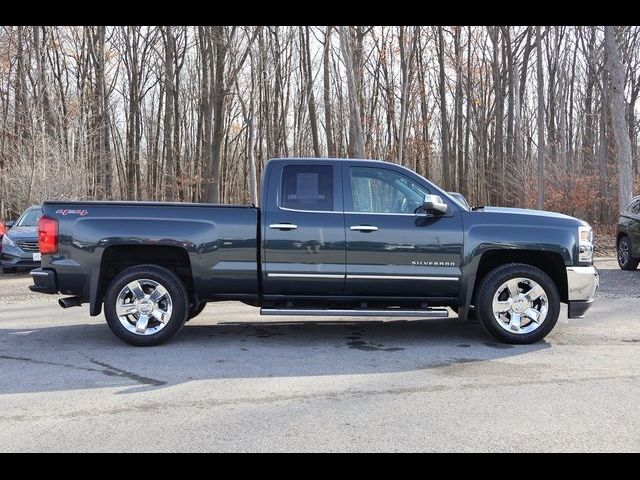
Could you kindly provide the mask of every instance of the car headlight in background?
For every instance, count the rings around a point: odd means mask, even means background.
[[[594,247],[593,242],[593,229],[589,226],[578,226],[579,250],[579,262],[592,262],[593,258]]]
[[[15,247],[15,244],[8,235],[4,235],[2,238],[2,245],[10,246],[11,247]]]

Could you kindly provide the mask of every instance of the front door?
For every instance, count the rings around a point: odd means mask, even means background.
[[[302,159],[299,164],[291,162],[280,164],[272,171],[269,181],[269,197],[267,201],[263,232],[264,238],[263,293],[273,295],[281,294],[310,296],[321,295],[342,295],[345,275],[345,232],[342,195],[341,169],[339,164]]]
[[[448,213],[440,216],[432,216],[420,211],[425,195],[439,193],[420,181],[420,177],[402,169],[390,167],[365,167],[349,164],[343,166],[343,181],[345,193],[345,219],[347,250],[347,265],[345,295],[355,295],[405,297],[455,297],[460,289],[463,234],[461,215],[458,207],[447,199],[443,199],[448,205]]]

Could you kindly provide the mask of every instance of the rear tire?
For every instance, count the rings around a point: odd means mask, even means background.
[[[9,267],[7,268],[3,267],[2,270],[3,274],[16,274],[17,272],[17,268],[13,267]]]
[[[111,282],[104,299],[105,317],[110,328],[120,339],[134,346],[152,346],[159,345],[173,338],[182,328],[187,318],[189,304],[186,289],[178,276],[166,268],[154,265],[143,265],[126,269]]]
[[[477,312],[485,329],[500,341],[512,344],[530,344],[542,340],[556,325],[560,310],[560,297],[554,281],[543,271],[533,266],[517,263],[512,263],[495,268],[483,278],[479,286],[476,302]]]
[[[640,261],[640,259],[633,257],[632,252],[632,245],[630,239],[626,236],[622,236],[617,243],[617,257],[619,266],[621,269],[631,271],[636,270]]]

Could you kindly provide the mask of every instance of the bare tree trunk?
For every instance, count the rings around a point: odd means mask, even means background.
[[[258,196],[257,181],[256,166],[254,154],[255,145],[254,108],[254,103],[255,81],[253,73],[251,79],[251,86],[249,94],[249,104],[248,109],[241,91],[236,78],[236,89],[238,96],[247,130],[247,140],[246,145],[250,200],[254,205],[258,205]],[[250,53],[252,66],[253,72],[253,57]]]
[[[500,43],[500,32],[498,27],[489,27],[489,32],[493,47],[493,60],[492,65],[493,81],[495,100],[495,124],[494,147],[494,178],[498,179],[499,185],[495,190],[497,194],[494,197],[498,205],[504,203],[505,186],[505,171],[503,147],[504,104],[503,81],[501,71],[501,65],[500,56],[501,52]]]
[[[537,57],[536,61],[537,69],[537,117],[538,143],[537,147],[538,165],[538,197],[537,208],[540,210],[544,209],[545,192],[544,173],[545,156],[544,133],[544,111],[544,79],[542,65],[541,27],[536,25],[536,49]]]
[[[210,180],[211,150],[211,141],[212,109],[210,92],[212,88],[213,74],[212,68],[213,62],[213,42],[208,27],[199,26],[198,29],[199,40],[201,52],[201,62],[202,68],[201,72],[200,97],[200,115],[202,119],[201,136],[201,142],[200,150],[202,170],[204,178],[203,183],[203,191],[199,198],[201,200],[207,201],[207,185]]]
[[[455,100],[455,118],[456,140],[457,176],[454,182],[457,190],[459,191],[463,189],[462,187],[464,174],[464,165],[463,150],[464,146],[463,131],[463,91],[462,68],[462,52],[461,45],[462,27],[456,25],[455,30],[454,48],[455,52],[456,81]]]
[[[465,123],[464,146],[464,157],[461,188],[461,193],[466,196],[469,194],[470,189],[468,180],[470,165],[470,150],[471,122],[472,86],[472,52],[471,48],[472,42],[472,33],[471,26],[468,27],[467,50],[466,81],[465,89],[466,103]]]
[[[94,70],[95,88],[92,94],[92,99],[94,114],[97,118],[98,137],[97,176],[97,182],[101,187],[98,193],[99,198],[104,199],[113,198],[112,189],[111,158],[111,148],[109,118],[109,93],[106,86],[105,69],[105,42],[106,30],[104,26],[88,27],[88,46]]]
[[[404,164],[404,145],[406,133],[408,110],[408,105],[410,93],[410,88],[412,80],[413,62],[418,27],[415,26],[405,41],[405,27],[400,26],[399,38],[402,79],[401,102],[400,122],[398,134],[398,145],[397,160],[399,164]]]
[[[300,37],[302,42],[301,49],[301,55],[303,59],[303,65],[306,88],[306,94],[312,138],[313,149],[315,157],[320,157],[320,152],[315,99],[313,89],[313,78],[311,62],[311,55],[309,41],[309,26],[300,27]]]
[[[173,71],[174,77],[173,112],[173,138],[172,142],[173,150],[173,159],[175,166],[175,176],[177,180],[177,188],[176,199],[181,201],[187,197],[183,180],[187,180],[187,178],[183,178],[183,170],[181,154],[181,141],[180,92],[180,73],[184,63],[186,50],[187,36],[186,27],[180,27],[179,36],[182,38],[181,43],[182,48],[178,53],[176,42],[179,37],[174,34],[174,60]]]
[[[609,72],[611,89],[610,96],[610,108],[613,132],[617,149],[618,177],[618,202],[619,209],[621,213],[632,200],[632,180],[631,147],[625,111],[624,87],[625,73],[621,60],[613,26],[605,26],[605,36],[606,68]]]
[[[172,201],[176,199],[175,194],[177,189],[176,184],[177,180],[176,176],[174,158],[174,147],[172,143],[173,137],[173,120],[174,108],[173,104],[174,96],[174,73],[175,49],[175,38],[172,26],[166,26],[164,31],[165,43],[165,59],[164,63],[165,73],[165,109],[163,139],[165,162],[165,177],[166,179],[164,183],[167,196],[167,200]]]
[[[341,47],[345,64],[348,87],[349,95],[350,117],[350,124],[353,130],[353,153],[355,157],[361,159],[365,158],[364,141],[363,131],[360,113],[360,104],[359,95],[356,82],[354,70],[354,62],[352,49],[350,39],[345,27],[340,25],[339,30],[341,43]]]
[[[424,63],[424,46],[421,39],[422,35],[418,36],[417,67],[417,76],[419,84],[420,108],[421,133],[422,137],[422,148],[419,152],[419,157],[417,163],[417,172],[428,178],[430,175],[430,154],[431,150],[429,128],[430,119],[429,116],[429,108],[427,94]]]
[[[506,145],[506,151],[505,162],[511,169],[513,166],[514,132],[514,117],[515,95],[515,83],[518,75],[514,71],[514,53],[512,49],[511,26],[503,26],[501,30],[504,38],[503,47],[503,51],[506,55],[507,61],[507,93],[508,97],[507,108],[507,122]]]
[[[336,157],[337,155],[336,149],[333,136],[333,126],[331,98],[330,68],[331,46],[331,26],[326,26],[325,40],[323,52],[323,69],[324,105],[325,127],[328,157]]]
[[[569,102],[568,123],[567,134],[568,132],[567,151],[567,168],[569,176],[575,174],[575,161],[574,154],[575,156],[574,139],[574,102],[575,92],[576,68],[576,58],[578,49],[577,44],[574,47],[572,62],[569,92]]]
[[[45,63],[44,59],[46,54],[46,27],[42,26],[33,26],[35,52],[38,77],[38,90],[37,94],[42,102],[42,115],[45,132],[49,137],[55,137],[56,133],[56,122],[53,115],[47,84],[45,69]],[[40,32],[44,36],[40,40]]]
[[[206,183],[206,201],[209,203],[220,203],[220,198],[219,187],[220,177],[221,157],[223,140],[224,114],[224,71],[227,49],[227,45],[224,38],[225,30],[224,26],[214,26],[212,40],[215,47],[215,54],[212,60],[215,64],[212,70],[211,92],[210,101],[213,107],[213,130],[211,146],[211,154]]]
[[[599,124],[599,138],[598,161],[599,183],[599,194],[604,203],[608,195],[607,179],[606,172],[606,167],[608,152],[607,127],[608,123],[607,113],[609,108],[609,84],[607,74],[607,70],[602,68],[602,89]],[[601,220],[604,220],[604,210],[600,209]]]
[[[446,91],[445,74],[444,49],[443,26],[437,26],[438,42],[439,81],[440,114],[441,118],[441,141],[443,181],[445,189],[452,189],[451,172],[449,154],[449,130],[447,112]]]
[[[596,35],[596,26],[588,27],[590,33],[587,51],[585,52],[587,64],[586,88],[584,98],[584,131],[582,145],[582,151],[583,159],[589,168],[594,168],[594,148],[595,114],[593,111],[593,88],[597,81],[597,75],[594,56]]]

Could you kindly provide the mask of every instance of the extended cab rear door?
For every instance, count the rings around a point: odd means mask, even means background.
[[[341,162],[303,159],[299,160],[274,161],[264,189],[268,188],[263,211],[263,293],[267,295],[342,295],[344,287],[345,268],[345,231],[342,192]]]
[[[343,167],[343,176],[347,249],[346,295],[357,295],[399,297],[457,297],[460,287],[463,238],[463,228],[461,214],[457,206],[447,199],[442,198],[448,205],[448,212],[440,217],[413,212],[422,204],[425,194],[440,194],[417,174],[397,166],[344,162]]]

